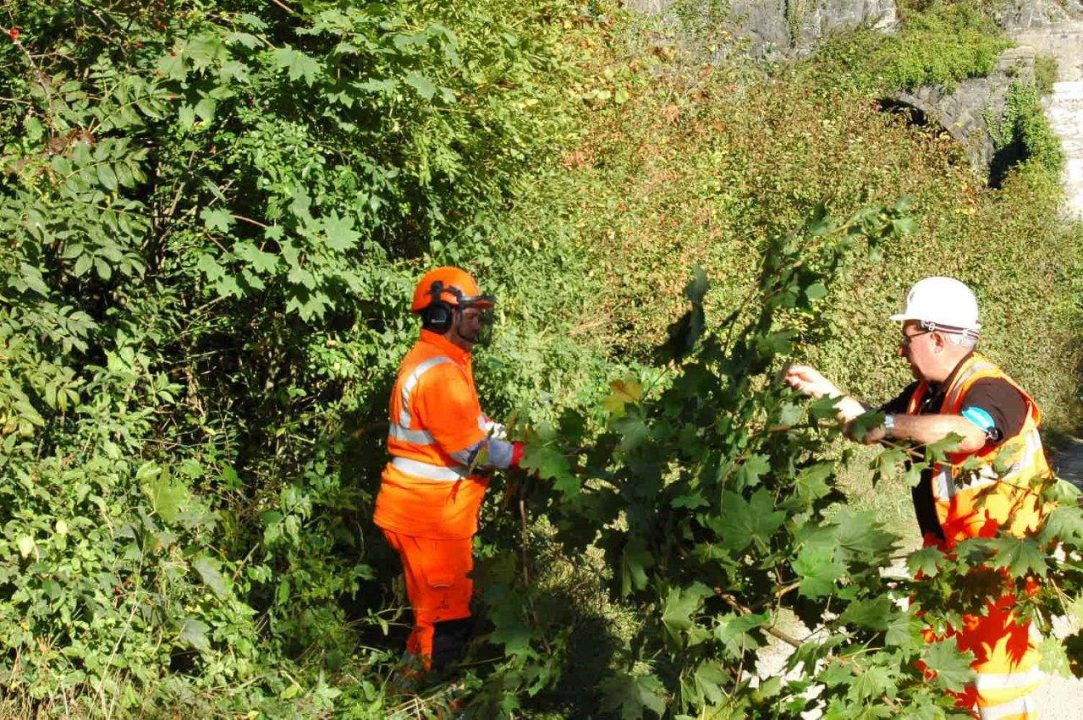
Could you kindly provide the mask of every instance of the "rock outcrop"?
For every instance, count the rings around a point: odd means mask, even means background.
[[[988,123],[990,118],[1000,118],[1004,110],[1008,91],[1013,82],[1033,79],[1035,54],[1032,48],[1015,48],[1004,52],[999,59],[997,67],[989,76],[965,80],[950,91],[940,86],[923,86],[910,91],[900,91],[889,98],[889,104],[911,108],[919,112],[923,122],[941,126],[964,147],[972,166],[981,173],[987,173],[992,165],[996,151]]]
[[[895,0],[732,0],[729,6],[729,15],[736,34],[751,41],[751,53],[761,57],[793,56],[808,53],[818,41],[835,32],[864,27],[890,29],[894,27],[897,17]],[[631,9],[652,14],[664,13],[675,4],[675,0],[630,0],[625,4]]]
[[[1006,3],[995,13],[1000,24],[1009,30],[1038,28],[1083,19],[1083,0],[1012,0]]]

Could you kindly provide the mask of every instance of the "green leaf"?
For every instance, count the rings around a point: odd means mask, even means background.
[[[991,539],[987,542],[996,550],[996,554],[991,563],[994,568],[1005,568],[1013,577],[1022,577],[1031,574],[1044,577],[1048,570],[1045,554],[1034,540],[1030,538],[999,537]]]
[[[555,486],[567,497],[571,497],[578,493],[581,484],[571,470],[569,459],[557,448],[551,445],[537,444],[531,443],[526,446],[520,466],[525,470],[535,472],[540,479],[556,481]]]
[[[833,593],[836,581],[844,576],[846,571],[846,567],[836,560],[834,547],[816,544],[803,547],[793,563],[793,568],[802,579],[798,592],[805,597],[812,598],[822,597]]]
[[[963,690],[966,684],[974,680],[975,674],[970,666],[974,659],[972,652],[960,653],[954,639],[944,641],[926,645],[922,654],[922,659],[930,669],[936,673],[936,684],[948,691],[959,692]]]
[[[215,100],[209,97],[203,96],[193,109],[196,116],[197,116],[206,123],[209,123],[213,120],[217,104]]]
[[[228,233],[234,223],[234,219],[229,211],[224,209],[220,209],[204,208],[200,213],[200,217],[208,229],[224,233]]]
[[[642,538],[637,536],[632,538],[626,545],[622,553],[622,595],[627,596],[633,589],[641,590],[647,587],[648,581],[647,570],[655,565],[654,557],[647,548]]]
[[[926,457],[935,461],[945,460],[948,453],[957,451],[962,440],[962,437],[955,433],[949,433],[946,437],[941,440],[926,446]]]
[[[320,64],[313,58],[302,52],[287,46],[273,51],[272,56],[275,63],[280,67],[288,70],[288,76],[291,81],[295,81],[303,77],[308,86],[313,86],[317,74],[320,70]]]
[[[207,632],[211,629],[207,624],[195,619],[185,619],[182,624],[179,631],[179,640],[183,643],[193,648],[202,652],[210,649],[210,644],[207,637]]]
[[[509,655],[526,654],[530,648],[531,634],[529,626],[525,623],[517,607],[510,603],[506,603],[491,609],[490,618],[496,627],[489,637],[490,641],[504,646],[505,653]]]
[[[214,594],[221,600],[225,600],[228,596],[228,592],[225,579],[211,560],[206,557],[199,557],[192,563],[193,567],[200,576],[204,584],[211,589]]]
[[[746,650],[755,649],[761,647],[761,642],[749,632],[753,629],[770,622],[770,613],[742,615],[734,613],[720,615],[713,629],[714,636],[723,646],[728,656],[732,659],[740,659]]]
[[[828,293],[827,289],[822,282],[817,281],[805,288],[804,292],[806,296],[810,301],[814,301],[826,297]]]
[[[877,465],[877,473],[882,478],[888,478],[894,476],[898,465],[906,461],[908,457],[907,453],[901,448],[891,448],[883,451],[876,457]]]
[[[724,545],[738,552],[753,543],[762,548],[769,544],[770,536],[785,522],[786,515],[783,511],[775,510],[773,496],[765,489],[761,488],[746,502],[742,496],[729,490],[723,493],[723,513],[726,525],[730,528],[723,538]]]
[[[27,263],[20,264],[20,272],[19,276],[26,287],[42,296],[49,296],[49,289],[42,277],[41,271],[36,267]]]
[[[178,110],[178,121],[183,128],[187,130],[192,128],[195,122],[196,116],[194,106],[187,104],[182,104]]]
[[[710,705],[722,703],[726,696],[723,687],[730,678],[718,664],[710,661],[705,661],[696,668],[693,677],[696,690],[700,696]]]
[[[157,68],[167,79],[175,81],[180,81],[185,79],[187,72],[183,56],[179,53],[175,52],[166,52],[158,59]]]
[[[760,478],[770,470],[770,464],[768,456],[761,454],[753,454],[739,468],[736,476],[741,487],[751,487],[759,484]]]
[[[913,615],[903,612],[898,612],[888,621],[887,630],[885,634],[885,644],[889,647],[897,648],[907,651],[913,650],[924,644],[924,640],[920,635],[920,629],[916,626]]]
[[[414,88],[420,97],[425,100],[431,100],[436,93],[437,89],[436,85],[428,79],[417,72],[411,71],[405,76],[404,80],[406,84]]]
[[[240,241],[234,247],[234,254],[239,258],[247,262],[251,268],[260,274],[272,274],[277,270],[279,263],[279,256],[272,253],[265,252],[257,247],[252,243],[248,241]]]
[[[886,630],[893,611],[893,604],[888,597],[881,596],[876,598],[852,602],[845,610],[840,617],[839,622],[846,625],[853,624],[875,630]]]
[[[635,674],[619,671],[604,679],[599,685],[602,692],[601,708],[604,712],[619,711],[621,720],[642,720],[646,710],[661,716],[666,708],[665,689],[661,682],[652,674]]]
[[[1059,540],[1067,544],[1079,545],[1083,538],[1083,509],[1073,504],[1056,507],[1047,517],[1039,536],[1039,541],[1044,544]]]
[[[1068,678],[1073,678],[1068,655],[1063,643],[1056,637],[1051,636],[1044,638],[1040,645],[1040,666],[1042,671]]]
[[[173,482],[167,473],[163,471],[155,474],[143,484],[144,492],[148,498],[154,511],[166,522],[175,522],[190,500],[188,487],[181,482]]]
[[[109,191],[114,192],[118,190],[118,182],[116,174],[111,164],[104,162],[98,164],[96,169],[99,182]]]
[[[828,494],[831,489],[827,482],[834,472],[834,464],[829,462],[823,462],[802,469],[797,477],[799,493],[811,502]]]
[[[695,623],[692,617],[700,608],[705,598],[710,596],[714,593],[706,586],[701,583],[697,582],[686,588],[675,587],[670,589],[663,604],[661,620],[674,639],[678,639],[682,633],[691,629]]]
[[[943,553],[935,547],[931,546],[912,552],[907,558],[907,567],[909,572],[912,577],[916,578],[920,576],[930,577],[935,577],[939,571],[939,564],[943,558]]]
[[[29,557],[31,553],[33,553],[36,547],[36,544],[33,538],[27,535],[20,535],[17,540],[17,544],[19,551],[21,557],[25,559]]]
[[[353,222],[348,218],[340,218],[333,213],[329,218],[322,221],[325,234],[325,242],[332,250],[345,251],[355,248],[361,236],[353,229]]]
[[[848,697],[858,701],[878,698],[885,694],[893,695],[895,690],[895,684],[888,669],[882,666],[875,665],[863,668],[863,672],[856,673],[848,692]]]
[[[876,565],[886,564],[886,554],[894,550],[898,539],[896,535],[884,531],[882,524],[873,511],[855,511],[847,509],[839,513],[836,519],[837,526],[835,536],[838,546],[852,556]]]

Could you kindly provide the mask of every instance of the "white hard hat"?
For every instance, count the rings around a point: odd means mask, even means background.
[[[906,298],[906,306],[902,313],[893,315],[890,319],[894,321],[904,321],[911,320],[920,321],[928,329],[938,329],[964,331],[971,331],[967,334],[975,336],[980,332],[981,326],[978,320],[978,304],[974,294],[963,282],[947,277],[934,276],[925,278],[916,283],[909,291]]]

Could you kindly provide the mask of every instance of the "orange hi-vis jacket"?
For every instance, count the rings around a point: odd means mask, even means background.
[[[1019,538],[1036,529],[1044,514],[1039,491],[1031,486],[1032,482],[1051,475],[1038,430],[1041,417],[1039,409],[1030,396],[996,366],[979,354],[973,353],[955,373],[951,386],[947,388],[939,413],[957,415],[964,409],[967,393],[978,380],[996,377],[1011,384],[1022,396],[1029,410],[1022,429],[1016,436],[1007,438],[998,446],[984,448],[974,453],[956,453],[947,455],[949,462],[937,464],[933,469],[932,490],[937,514],[948,549],[965,538],[993,537],[1001,526]],[[917,415],[929,385],[923,382],[918,385],[910,399],[907,414]],[[977,469],[965,467],[972,458],[978,459]]]
[[[484,476],[473,474],[452,456],[485,440],[487,419],[482,412],[473,379],[470,354],[436,333],[422,329],[420,339],[403,359],[389,403],[390,421],[388,448],[392,458],[383,472],[374,518],[379,527],[413,537],[446,540],[469,538],[476,534],[478,516],[488,482]]]
[[[1040,412],[1029,395],[992,363],[975,352],[956,371],[939,410],[939,414],[961,414],[969,390],[980,379],[997,378],[1010,383],[1024,398],[1029,412],[1020,431],[997,446],[972,453],[949,454],[948,462],[934,466],[931,486],[937,514],[945,539],[942,543],[928,536],[925,544],[937,544],[947,553],[965,538],[993,537],[1001,527],[1020,538],[1036,529],[1046,511],[1034,482],[1051,475],[1038,432]],[[1029,720],[1035,717],[1035,692],[1045,678],[1039,667],[1040,656],[1029,622],[1019,622],[1014,613],[1015,597],[1011,591],[989,603],[981,614],[963,614],[962,626],[951,632],[960,650],[974,652],[975,682],[957,697],[961,707],[975,708],[981,720]],[[921,382],[910,399],[907,413],[917,415],[929,386]],[[925,633],[930,642],[942,639],[930,630]],[[968,460],[977,458],[977,468]]]

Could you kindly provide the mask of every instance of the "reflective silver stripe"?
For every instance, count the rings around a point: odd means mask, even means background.
[[[1015,715],[1028,714],[1033,718],[1037,718],[1037,704],[1035,698],[1029,695],[1008,702],[990,706],[978,708],[980,720],[996,720]]]
[[[410,396],[423,375],[429,370],[438,365],[445,363],[453,363],[451,359],[445,356],[435,356],[419,364],[410,374],[402,384],[401,389],[401,407],[398,425],[408,429],[412,424],[412,418],[410,412]]]
[[[454,468],[436,465],[401,457],[393,457],[392,465],[406,474],[425,479],[440,481],[456,482],[468,476],[467,468]]]
[[[977,673],[975,685],[979,691],[1018,688],[1043,682],[1046,674],[1038,667],[1034,667],[1026,672],[1002,673]]]
[[[950,469],[947,465],[942,465],[939,471],[933,479],[934,487],[935,499],[940,500],[948,500],[954,496],[956,492],[955,484],[952,478]]]
[[[433,436],[427,431],[423,430],[413,430],[394,423],[390,425],[389,438],[418,445],[431,445],[435,443]]]
[[[1037,429],[1032,427],[1032,429],[1020,438],[1023,442],[1023,447],[1021,457],[1008,468],[1007,472],[1003,475],[1002,480],[1008,480],[1013,479],[1021,474],[1022,470],[1033,465],[1036,456],[1042,452],[1042,446],[1040,434]]]
[[[945,400],[944,408],[953,408],[955,405],[963,388],[971,377],[978,372],[989,369],[995,369],[994,365],[990,363],[982,361],[978,361],[965,370],[953,383],[953,387]]]

